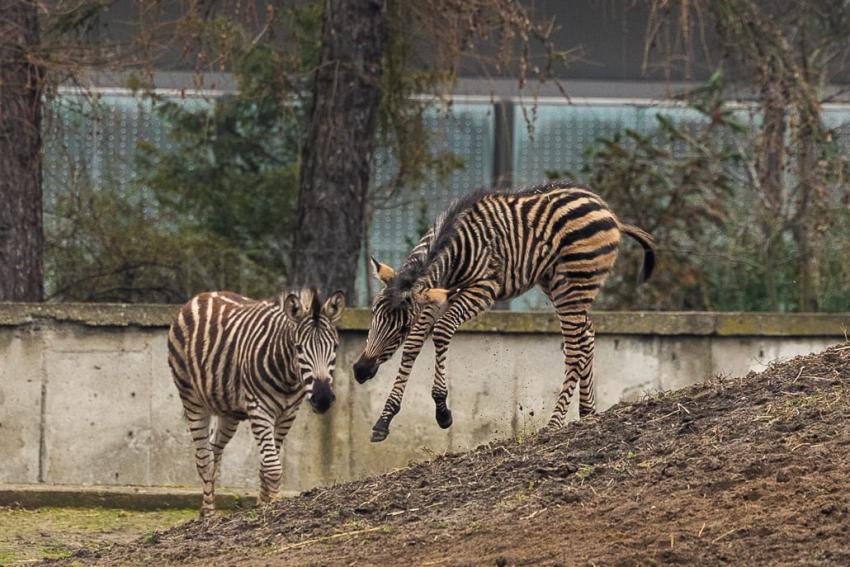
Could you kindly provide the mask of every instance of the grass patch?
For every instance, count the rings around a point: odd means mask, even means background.
[[[0,507],[0,565],[8,565],[28,563],[43,559],[53,559],[65,557],[83,547],[94,548],[122,542],[128,542],[142,536],[154,537],[155,532],[197,517],[197,510],[191,509],[141,511],[103,508],[41,508],[33,510]]]

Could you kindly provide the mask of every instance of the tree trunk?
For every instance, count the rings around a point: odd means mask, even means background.
[[[41,170],[41,95],[42,73],[33,56],[39,42],[39,31],[36,2],[24,0],[0,0],[0,301],[41,301],[43,297],[43,279],[42,256],[43,248]]]
[[[762,104],[763,119],[762,136],[759,149],[758,168],[761,196],[760,224],[765,247],[763,251],[764,257],[764,278],[767,306],[771,310],[779,310],[777,273],[778,255],[781,251],[780,241],[783,221],[782,215],[786,200],[785,185],[786,148],[785,144],[786,124],[786,100],[782,93],[782,86],[767,77],[762,92]]]
[[[320,65],[315,76],[309,131],[303,152],[300,176],[300,192],[291,283],[296,286],[316,286],[328,292],[341,288],[352,302],[362,238],[378,114],[382,93],[381,89],[382,57],[386,41],[384,0],[326,0],[323,19],[322,50]]]
[[[797,175],[799,186],[799,196],[797,200],[796,220],[792,233],[797,246],[798,311],[815,312],[820,310],[821,282],[821,260],[824,254],[824,242],[829,225],[829,212],[827,204],[829,191],[825,173],[817,158],[817,135],[812,123],[820,120],[820,116],[813,116],[799,126],[796,142],[797,146]]]

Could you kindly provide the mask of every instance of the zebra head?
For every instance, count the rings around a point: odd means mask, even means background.
[[[333,376],[339,339],[336,324],[340,318],[345,306],[345,297],[342,291],[335,292],[322,304],[318,293],[314,290],[302,290],[300,296],[293,293],[286,296],[283,301],[284,312],[295,324],[292,334],[300,376],[306,390],[306,396],[314,411],[321,413],[326,412],[336,400],[333,391]]]
[[[411,285],[398,285],[396,272],[390,267],[371,258],[375,275],[385,286],[376,296],[372,305],[372,318],[364,351],[353,367],[355,379],[361,384],[374,377],[380,365],[390,358],[406,339],[425,305],[433,303],[445,303],[447,294],[446,290],[434,288],[424,289]]]

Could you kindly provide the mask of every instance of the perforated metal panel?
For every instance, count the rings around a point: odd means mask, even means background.
[[[456,198],[470,191],[490,185],[492,180],[494,132],[492,106],[488,103],[455,103],[449,112],[430,110],[426,117],[426,126],[435,132],[432,152],[450,152],[463,161],[465,167],[450,174],[444,182],[428,181],[416,190],[406,190],[385,202],[376,201],[370,232],[370,253],[383,262],[395,266],[400,265],[410,250],[412,244],[420,239],[422,224],[429,224]],[[396,171],[396,165],[392,157],[382,153],[377,156],[373,184],[378,189],[390,182]],[[362,256],[356,284],[360,305],[368,302],[366,279],[372,275]]]
[[[580,171],[587,161],[587,148],[597,145],[600,138],[606,138],[629,128],[643,134],[648,134],[657,130],[659,126],[656,115],[661,114],[679,125],[697,127],[706,120],[699,112],[684,107],[606,104],[540,104],[536,111],[536,118],[530,130],[522,112],[515,113],[514,161],[514,181],[517,186],[538,184],[547,180],[547,173],[556,171],[562,175],[566,174],[581,182]],[[550,309],[548,301],[540,290],[534,289],[511,301],[510,308],[514,310],[527,310]]]
[[[168,136],[169,127],[151,108],[150,102],[128,95],[112,95],[95,98],[72,94],[64,94],[47,106],[44,127],[44,185],[46,222],[52,222],[50,215],[56,197],[73,185],[96,188],[108,185],[138,192],[132,182],[136,174],[136,156],[138,141],[144,140],[166,151],[174,145]],[[384,202],[377,200],[370,233],[370,252],[381,260],[397,267],[418,238],[423,224],[429,224],[455,198],[467,192],[492,183],[494,144],[494,116],[491,102],[457,102],[448,113],[432,109],[426,116],[426,125],[435,132],[434,151],[450,151],[464,162],[465,167],[453,173],[443,182],[429,181],[416,191],[406,190]],[[658,128],[655,114],[662,113],[677,123],[696,126],[704,119],[696,111],[679,107],[606,104],[540,104],[532,115],[536,116],[531,133],[521,111],[514,112],[514,184],[518,186],[539,183],[545,180],[547,171],[579,173],[586,160],[586,148],[628,127],[646,134]],[[850,107],[829,106],[822,111],[825,124],[834,130],[843,149],[850,152]],[[382,154],[376,157],[373,185],[377,191],[390,181],[395,172],[393,156]],[[547,309],[546,301],[539,292],[531,292],[511,303],[513,309]],[[362,256],[357,279],[358,299],[361,304],[367,302],[366,279],[369,270]],[[193,109],[208,107],[215,101],[201,96],[176,99]],[[739,116],[743,122],[758,123],[758,116],[742,109]]]
[[[170,128],[152,108],[150,101],[127,95],[90,96],[65,94],[51,101],[46,107],[44,129],[44,156],[43,160],[45,201],[48,205],[54,202],[56,196],[74,186],[95,189],[108,185],[114,188],[129,189],[136,175],[138,143],[144,140],[166,151],[175,146],[169,137]],[[205,108],[214,103],[210,100],[199,97],[175,99],[189,109]]]

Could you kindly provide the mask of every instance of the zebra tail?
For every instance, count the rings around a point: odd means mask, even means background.
[[[643,263],[639,278],[639,284],[646,281],[652,276],[656,261],[656,245],[652,236],[645,231],[633,225],[621,224],[621,228],[622,232],[633,238],[640,244],[644,251]]]

